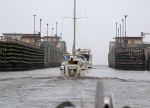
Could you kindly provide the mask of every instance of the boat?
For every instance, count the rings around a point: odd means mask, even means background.
[[[76,54],[76,18],[77,20],[76,15],[76,0],[74,0],[74,19],[73,17],[74,21],[74,28],[73,28],[74,30],[73,41],[72,54],[67,54],[63,55],[63,61],[61,62],[60,69],[60,75],[63,77],[77,77],[85,75],[87,72],[88,74],[88,68],[86,64],[88,64],[85,62],[87,62],[85,58],[82,54]]]
[[[60,69],[60,75],[63,77],[71,77],[69,76],[73,77],[76,77],[83,76],[88,72],[88,68],[87,68],[85,59],[83,55],[75,54],[67,54],[63,56],[66,58],[61,64]]]
[[[91,50],[89,49],[81,49],[79,48],[76,52],[76,54],[80,54],[84,56],[87,62],[86,63],[86,64],[88,68],[92,68],[92,57]]]
[[[110,91],[109,96],[105,96],[104,94],[103,83],[102,81],[98,81],[97,84],[97,85],[95,93],[95,108],[115,108],[115,101],[114,96],[112,91],[111,93]],[[65,101],[61,103],[55,108],[76,108],[76,106],[70,101]],[[80,102],[81,104],[81,108],[84,108],[85,106],[85,95],[83,90],[82,93],[81,97],[82,96],[81,98],[81,102]],[[121,107],[124,108],[131,108],[128,106],[123,106],[125,107]]]

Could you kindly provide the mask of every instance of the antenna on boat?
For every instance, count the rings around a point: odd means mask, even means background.
[[[76,0],[74,0],[74,19],[73,17],[74,21],[74,37],[73,44],[72,53],[75,54],[76,50],[75,46],[76,46],[75,42],[76,44]]]

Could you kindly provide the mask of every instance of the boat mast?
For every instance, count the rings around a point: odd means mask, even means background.
[[[76,47],[75,41],[76,43],[76,0],[74,0],[74,19],[73,17],[74,21],[74,35],[73,46],[72,51],[73,49],[72,53],[75,54],[76,52],[75,45]]]

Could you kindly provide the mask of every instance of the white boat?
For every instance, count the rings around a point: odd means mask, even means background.
[[[63,56],[66,57],[66,61],[65,59],[61,64],[60,69],[60,73],[62,77],[66,77],[73,76],[73,77],[84,76],[88,71],[88,67],[87,69],[86,62],[84,56],[76,54],[75,56],[75,54],[71,55],[70,54],[67,54]]]
[[[64,58],[60,66],[60,75],[63,77],[69,77],[71,76],[76,77],[85,75],[88,71],[88,68],[86,64],[87,64],[85,60],[85,57],[84,56],[80,54],[76,54],[76,47],[75,49],[76,45],[76,18],[77,20],[76,15],[76,0],[74,0],[74,19],[73,17],[74,21],[74,36],[73,41],[72,54],[67,54],[63,56]]]
[[[87,62],[86,63],[86,64],[88,68],[92,68],[92,57],[91,50],[89,49],[78,49],[76,52],[76,54],[79,54],[84,56]]]

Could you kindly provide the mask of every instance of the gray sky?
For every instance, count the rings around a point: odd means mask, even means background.
[[[115,37],[116,33],[116,24],[114,23],[122,24],[122,19],[124,19],[124,15],[128,15],[127,18],[127,36],[140,36],[141,32],[150,32],[150,11],[149,13],[150,7],[150,0],[77,0],[78,9],[77,10],[77,17],[89,17],[87,18],[77,19],[77,48],[81,47],[88,48],[92,49],[93,59],[93,64],[108,64],[109,41],[113,41],[113,37]],[[40,31],[40,19],[42,19],[42,35],[46,35],[46,24],[49,23],[49,34],[52,35],[52,28],[54,28],[54,33],[56,33],[56,22],[58,22],[58,34],[63,33],[63,40],[67,42],[68,51],[71,52],[72,48],[73,36],[72,34],[73,30],[72,26],[73,26],[73,19],[65,19],[62,17],[72,17],[73,13],[73,0],[0,0],[0,36],[3,33],[34,33],[34,19],[33,15],[36,14],[35,23],[36,27],[36,31]],[[146,41],[150,41],[150,37],[149,39],[147,35]]]

